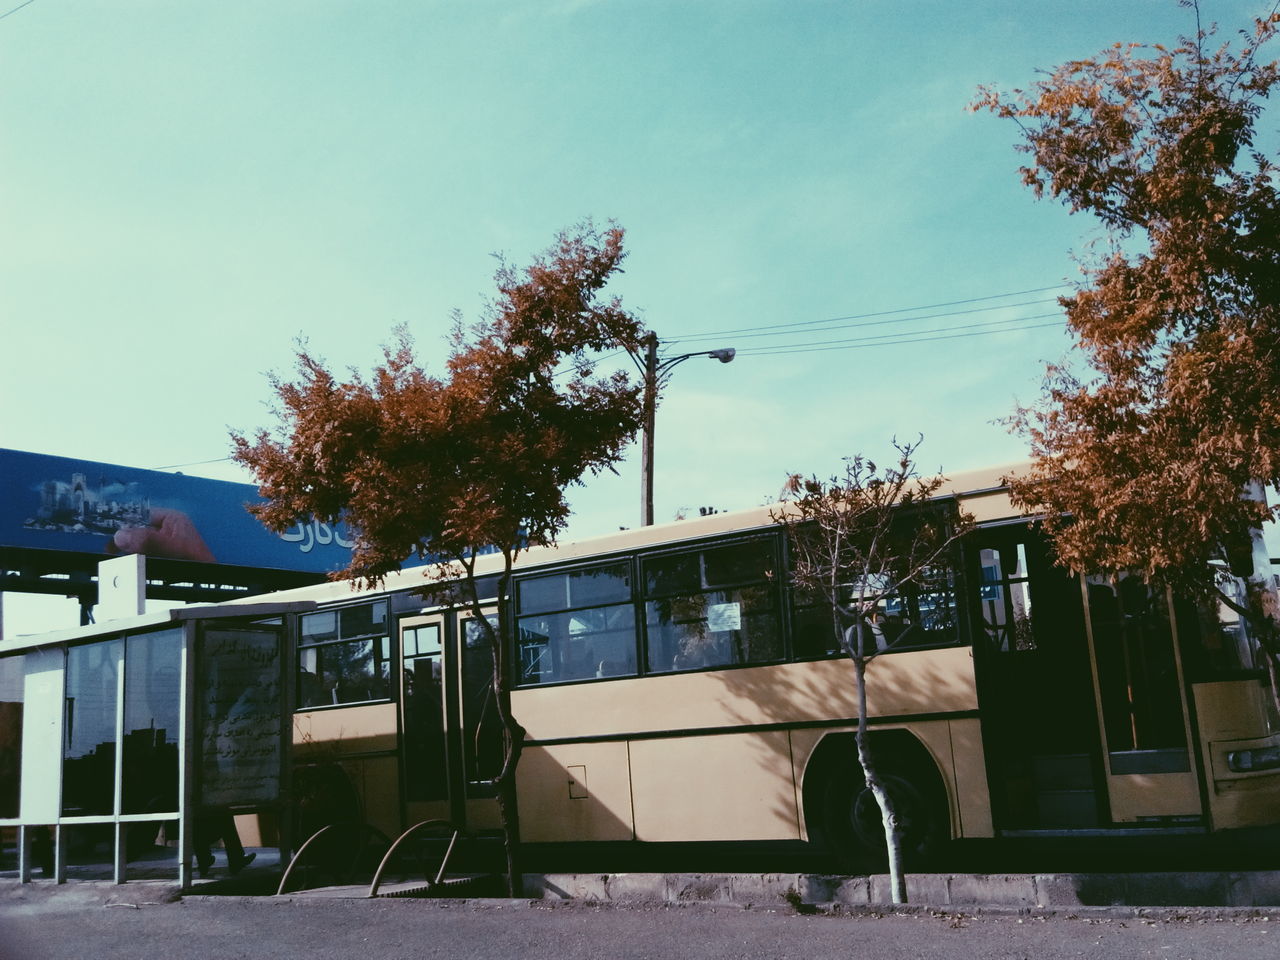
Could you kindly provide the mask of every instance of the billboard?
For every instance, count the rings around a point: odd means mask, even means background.
[[[0,448],[0,548],[28,548],[108,556],[141,553],[150,557],[276,570],[322,573],[343,569],[349,563],[352,545],[343,526],[318,522],[300,523],[281,534],[272,533],[247,511],[246,505],[262,501],[255,486],[109,464],[9,450]]]

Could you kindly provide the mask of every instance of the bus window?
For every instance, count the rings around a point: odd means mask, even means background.
[[[1089,615],[1092,627],[1106,739],[1114,773],[1152,773],[1189,769],[1183,709],[1168,608],[1164,591],[1151,588],[1139,576],[1101,577],[1086,577]],[[1139,766],[1154,760],[1164,763],[1158,770]]]
[[[488,633],[475,618],[462,620],[461,677],[461,701],[464,770],[467,782],[467,797],[485,797],[494,795],[493,782],[501,770],[504,754],[503,731],[497,705],[494,701],[493,675],[494,661]],[[496,617],[489,616],[489,622],[496,629]]]
[[[446,780],[440,773],[447,767],[444,704],[442,624],[435,622],[406,627],[400,632],[403,667],[404,752],[406,777],[405,794],[407,799],[417,801],[447,799]]]
[[[777,565],[774,540],[759,539],[750,541],[643,559],[648,672],[668,672],[739,664],[774,662],[784,657],[777,578],[771,576]]]
[[[1238,679],[1249,676],[1264,677],[1265,673],[1256,640],[1246,620],[1234,607],[1219,599],[1197,603],[1187,599],[1179,598],[1174,600],[1179,632],[1182,639],[1181,653],[1184,671],[1192,682]],[[1244,586],[1239,580],[1224,580],[1220,586],[1237,607],[1247,607]]]
[[[793,586],[792,597],[792,633],[793,655],[797,660],[844,655],[843,647],[834,625],[831,605],[827,597]]]
[[[922,571],[914,582],[903,585],[897,592],[882,598],[864,618],[868,654],[953,644],[959,641],[959,620],[953,570],[947,566],[935,566]],[[793,593],[792,621],[794,654],[799,659],[843,655],[844,646],[833,628],[830,604],[827,599],[796,589]],[[850,610],[857,593],[852,584],[841,588],[841,603]]]
[[[1037,645],[1032,614],[1032,601],[1025,543],[1019,541],[981,549],[980,556],[982,583],[979,594],[983,625],[991,649],[1003,653],[1014,653],[1035,650]]]
[[[519,684],[524,685],[636,674],[636,633],[628,562],[623,562],[529,578],[517,582],[517,629],[519,653]]]
[[[390,639],[387,628],[387,601],[328,610],[301,617],[298,647],[298,708],[303,709],[318,706],[385,700],[390,696]]]

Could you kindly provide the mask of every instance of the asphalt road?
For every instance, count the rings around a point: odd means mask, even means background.
[[[866,958],[878,960],[1056,960],[1060,958],[1191,958],[1247,960],[1280,956],[1280,921],[1256,919],[1020,917],[972,917],[959,914],[895,916],[799,916],[783,912],[701,907],[607,908],[578,903],[551,907],[498,902],[483,905],[421,901],[212,900],[117,906],[8,903],[0,907],[0,960],[103,960],[156,958],[160,960],[236,960],[242,958],[396,960],[400,958],[598,960],[602,958],[696,958],[700,960]]]

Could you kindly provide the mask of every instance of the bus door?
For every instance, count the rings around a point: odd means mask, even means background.
[[[1089,639],[1094,667],[1097,708],[1101,724],[1110,819],[1115,824],[1198,821],[1203,812],[1198,773],[1191,749],[1191,736],[1173,604],[1167,590],[1149,587],[1139,576],[1086,577],[1083,586],[1088,615]]]
[[[456,615],[454,634],[459,645],[454,677],[459,693],[459,721],[457,729],[458,757],[460,761],[462,789],[460,795],[461,803],[455,805],[455,816],[463,819],[470,830],[493,830],[501,827],[494,782],[501,769],[504,751],[502,727],[492,685],[493,655],[486,633],[470,611],[459,611]],[[484,612],[496,629],[497,614],[491,609]]]
[[[403,749],[403,785],[406,826],[428,819],[442,819],[473,831],[499,827],[492,781],[500,769],[502,754],[501,727],[493,700],[491,652],[485,637],[470,613],[447,611],[402,619],[399,626],[402,663],[401,725]]]
[[[402,677],[401,716],[403,772],[402,779],[406,827],[426,819],[453,819],[451,800],[456,791],[450,789],[450,751],[448,743],[450,704],[455,697],[446,689],[446,614],[402,618],[399,625]]]
[[[994,820],[999,832],[1078,830],[1103,827],[1107,820],[1105,779],[1087,634],[1078,581],[1052,563],[1040,534],[1024,524],[977,530],[972,540],[977,569],[970,568],[971,595],[975,612],[973,647]]]

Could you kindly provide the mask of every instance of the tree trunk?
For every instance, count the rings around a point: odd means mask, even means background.
[[[866,660],[862,655],[865,628],[860,619],[857,627],[858,655],[853,657],[858,699],[858,727],[855,737],[858,759],[868,789],[872,792],[881,812],[886,844],[892,902],[896,904],[907,904],[906,878],[903,868],[903,854],[901,833],[892,800],[876,768],[874,757],[870,750],[867,735]]]
[[[503,773],[497,779],[497,797],[503,829],[507,892],[509,897],[516,898],[523,896],[523,879],[521,859],[518,802],[515,773],[521,752],[524,730],[516,725],[519,732],[517,737],[508,732],[506,739],[508,744]]]
[[[515,898],[523,895],[523,882],[520,852],[520,835],[516,774],[526,732],[513,716],[506,658],[509,648],[507,639],[510,635],[508,610],[506,599],[509,591],[511,560],[508,558],[505,572],[499,582],[498,630],[492,646],[493,664],[492,680],[495,702],[503,729],[504,756],[501,770],[496,781],[498,805],[503,828],[507,888],[509,897]]]

